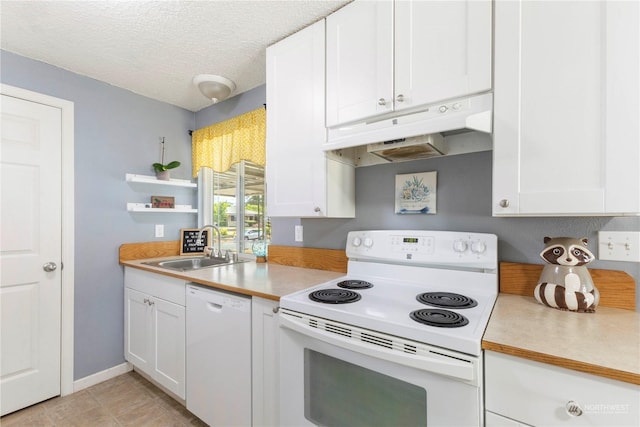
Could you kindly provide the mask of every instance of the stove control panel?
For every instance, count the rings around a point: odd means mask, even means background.
[[[432,264],[473,268],[493,269],[497,268],[497,236],[493,234],[419,230],[375,230],[373,231],[356,231],[348,233],[346,252],[349,259],[373,260],[371,261],[424,265]]]

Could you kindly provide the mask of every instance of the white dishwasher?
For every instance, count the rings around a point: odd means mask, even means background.
[[[251,391],[251,297],[244,296],[211,288],[188,284],[186,290],[186,399],[187,409],[211,426],[250,426],[252,421]]]

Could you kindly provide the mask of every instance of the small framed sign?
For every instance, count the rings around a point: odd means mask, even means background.
[[[174,197],[164,196],[151,196],[152,208],[171,208],[171,209],[175,208],[175,201]]]
[[[202,236],[202,241],[198,243],[198,237],[200,230],[196,228],[180,229],[180,255],[185,255],[204,254],[205,248],[209,246],[209,230],[204,230]]]

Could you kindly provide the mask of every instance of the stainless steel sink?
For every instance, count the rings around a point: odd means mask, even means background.
[[[143,264],[180,271],[188,271],[219,266],[245,262],[242,260],[228,260],[224,258],[212,257],[180,257],[182,258],[162,261],[153,261],[143,262]]]

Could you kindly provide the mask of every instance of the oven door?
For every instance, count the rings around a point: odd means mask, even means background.
[[[482,422],[482,394],[481,359],[362,329],[282,309],[280,319],[280,406],[281,426],[317,425],[322,426],[479,426]]]

